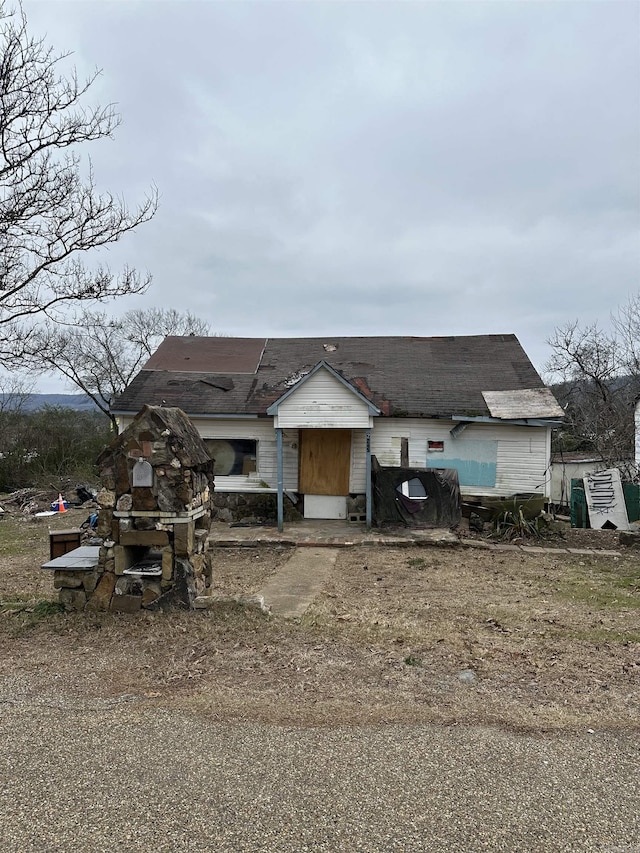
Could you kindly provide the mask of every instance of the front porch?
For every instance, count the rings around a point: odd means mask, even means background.
[[[298,491],[305,496],[304,507],[304,519],[343,519],[347,517],[347,496],[361,491],[354,487],[354,470],[362,466],[364,476],[365,516],[367,528],[371,526],[372,517],[371,468],[371,433],[374,418],[380,415],[380,410],[329,365],[322,361],[273,403],[266,411],[272,417],[276,435],[277,467],[277,509],[278,531],[283,532],[284,513],[284,430],[296,430],[298,434]],[[359,455],[354,449],[354,438],[359,433],[364,438],[361,459],[356,460]]]
[[[461,544],[459,537],[449,530],[439,529],[391,528],[371,529],[364,523],[356,523],[339,520],[306,519],[288,523],[285,530],[279,530],[276,525],[262,525],[240,526],[219,522],[212,523],[208,541],[209,547],[255,547],[262,546],[299,547],[327,547],[380,546],[403,547],[421,545],[431,545],[452,546]]]

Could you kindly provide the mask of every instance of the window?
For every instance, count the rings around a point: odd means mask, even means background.
[[[405,496],[414,500],[426,500],[428,496],[422,481],[416,477],[409,480],[404,481],[396,487],[396,490]]]
[[[428,440],[427,444],[427,448],[428,452],[444,452],[444,441]]]
[[[247,475],[257,471],[257,441],[249,439],[203,439],[211,456],[214,460],[214,474],[219,476],[238,475]]]

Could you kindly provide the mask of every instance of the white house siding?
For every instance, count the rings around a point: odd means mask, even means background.
[[[296,402],[296,408],[289,407],[284,420],[300,418],[299,394],[318,377],[329,379],[329,383],[318,383],[318,389],[323,388],[353,408],[346,407],[346,418],[335,424],[335,428],[353,428],[350,479],[350,493],[365,493],[366,464],[365,455],[365,429],[372,423],[372,452],[383,466],[400,466],[401,438],[409,439],[409,465],[413,467],[438,466],[438,460],[456,452],[455,441],[471,441],[496,442],[496,486],[462,486],[463,494],[488,495],[506,495],[518,492],[543,492],[550,495],[549,451],[550,447],[550,429],[545,427],[521,427],[505,425],[475,424],[467,426],[457,440],[449,433],[455,422],[439,420],[370,417],[366,405],[324,371],[319,371],[283,404]],[[250,477],[266,482],[272,488],[277,487],[277,450],[273,419],[217,419],[192,418],[193,422],[204,439],[251,439],[257,441],[257,472]],[[298,430],[286,427],[283,431],[283,469],[285,490],[297,491],[298,486]],[[427,453],[427,441],[444,441],[445,453]],[[352,410],[361,420],[360,428],[352,423],[345,423]],[[241,489],[242,477],[233,477],[228,484]],[[125,429],[131,419],[123,418],[120,430]],[[309,428],[319,428],[320,423],[308,423]],[[223,485],[223,478],[218,477],[219,485]],[[342,390],[350,399],[340,396]]]
[[[298,486],[298,430],[283,430],[283,475],[284,489],[296,491]],[[271,439],[260,443],[260,478],[275,488],[277,484],[277,446],[272,427]]]
[[[203,439],[246,439],[255,440],[259,442],[265,440],[274,440],[273,422],[271,418],[220,418],[222,419],[192,417],[191,420]]]
[[[488,495],[506,495],[518,492],[540,492],[549,493],[549,427],[522,427],[506,425],[474,424],[467,426],[458,438],[453,438],[449,432],[455,424],[450,421],[419,419],[395,419],[377,418],[372,433],[372,451],[382,466],[400,466],[401,438],[409,438],[409,465],[413,467],[438,466],[438,460],[456,455],[463,442],[484,442],[491,453],[495,450],[495,465],[496,477],[494,486],[466,485],[461,486],[463,494]],[[444,441],[444,452],[427,452],[427,441]]]
[[[369,427],[371,420],[368,405],[326,370],[320,369],[301,384],[299,388],[278,406],[278,413],[274,426],[284,428],[325,428],[356,429]]]
[[[248,439],[257,441],[257,471],[251,475],[251,479],[263,481],[273,488],[277,488],[277,447],[273,423],[273,419],[271,417],[256,419],[215,419],[193,418],[193,422],[203,439]],[[297,490],[298,458],[297,444],[298,438],[297,430],[285,430],[283,434],[283,461],[284,489],[289,490]],[[233,485],[241,488],[243,478],[234,476]],[[226,478],[217,476],[216,480],[222,486]],[[228,484],[232,483],[229,477]]]
[[[350,481],[350,492],[357,494],[364,494],[366,490],[366,434],[364,430],[352,430],[351,460]]]

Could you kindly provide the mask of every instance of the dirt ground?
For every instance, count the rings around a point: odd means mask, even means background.
[[[304,725],[395,722],[484,723],[531,731],[640,728],[640,553],[621,549],[621,557],[489,551],[472,548],[342,548],[328,584],[301,621],[285,621],[230,602],[200,613],[65,614],[37,601],[56,600],[51,575],[38,567],[48,558],[48,529],[76,526],[87,514],[82,510],[38,521],[0,520],[0,696],[32,696],[50,702],[133,695],[159,706],[182,707],[216,719],[260,721]],[[284,547],[218,549],[214,552],[215,593],[253,593],[292,553]],[[575,530],[565,546],[617,547],[617,534]]]

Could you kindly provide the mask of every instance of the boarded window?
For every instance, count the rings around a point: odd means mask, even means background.
[[[218,476],[243,475],[251,474],[257,470],[257,441],[249,439],[205,439],[204,442],[214,462],[214,474]]]

